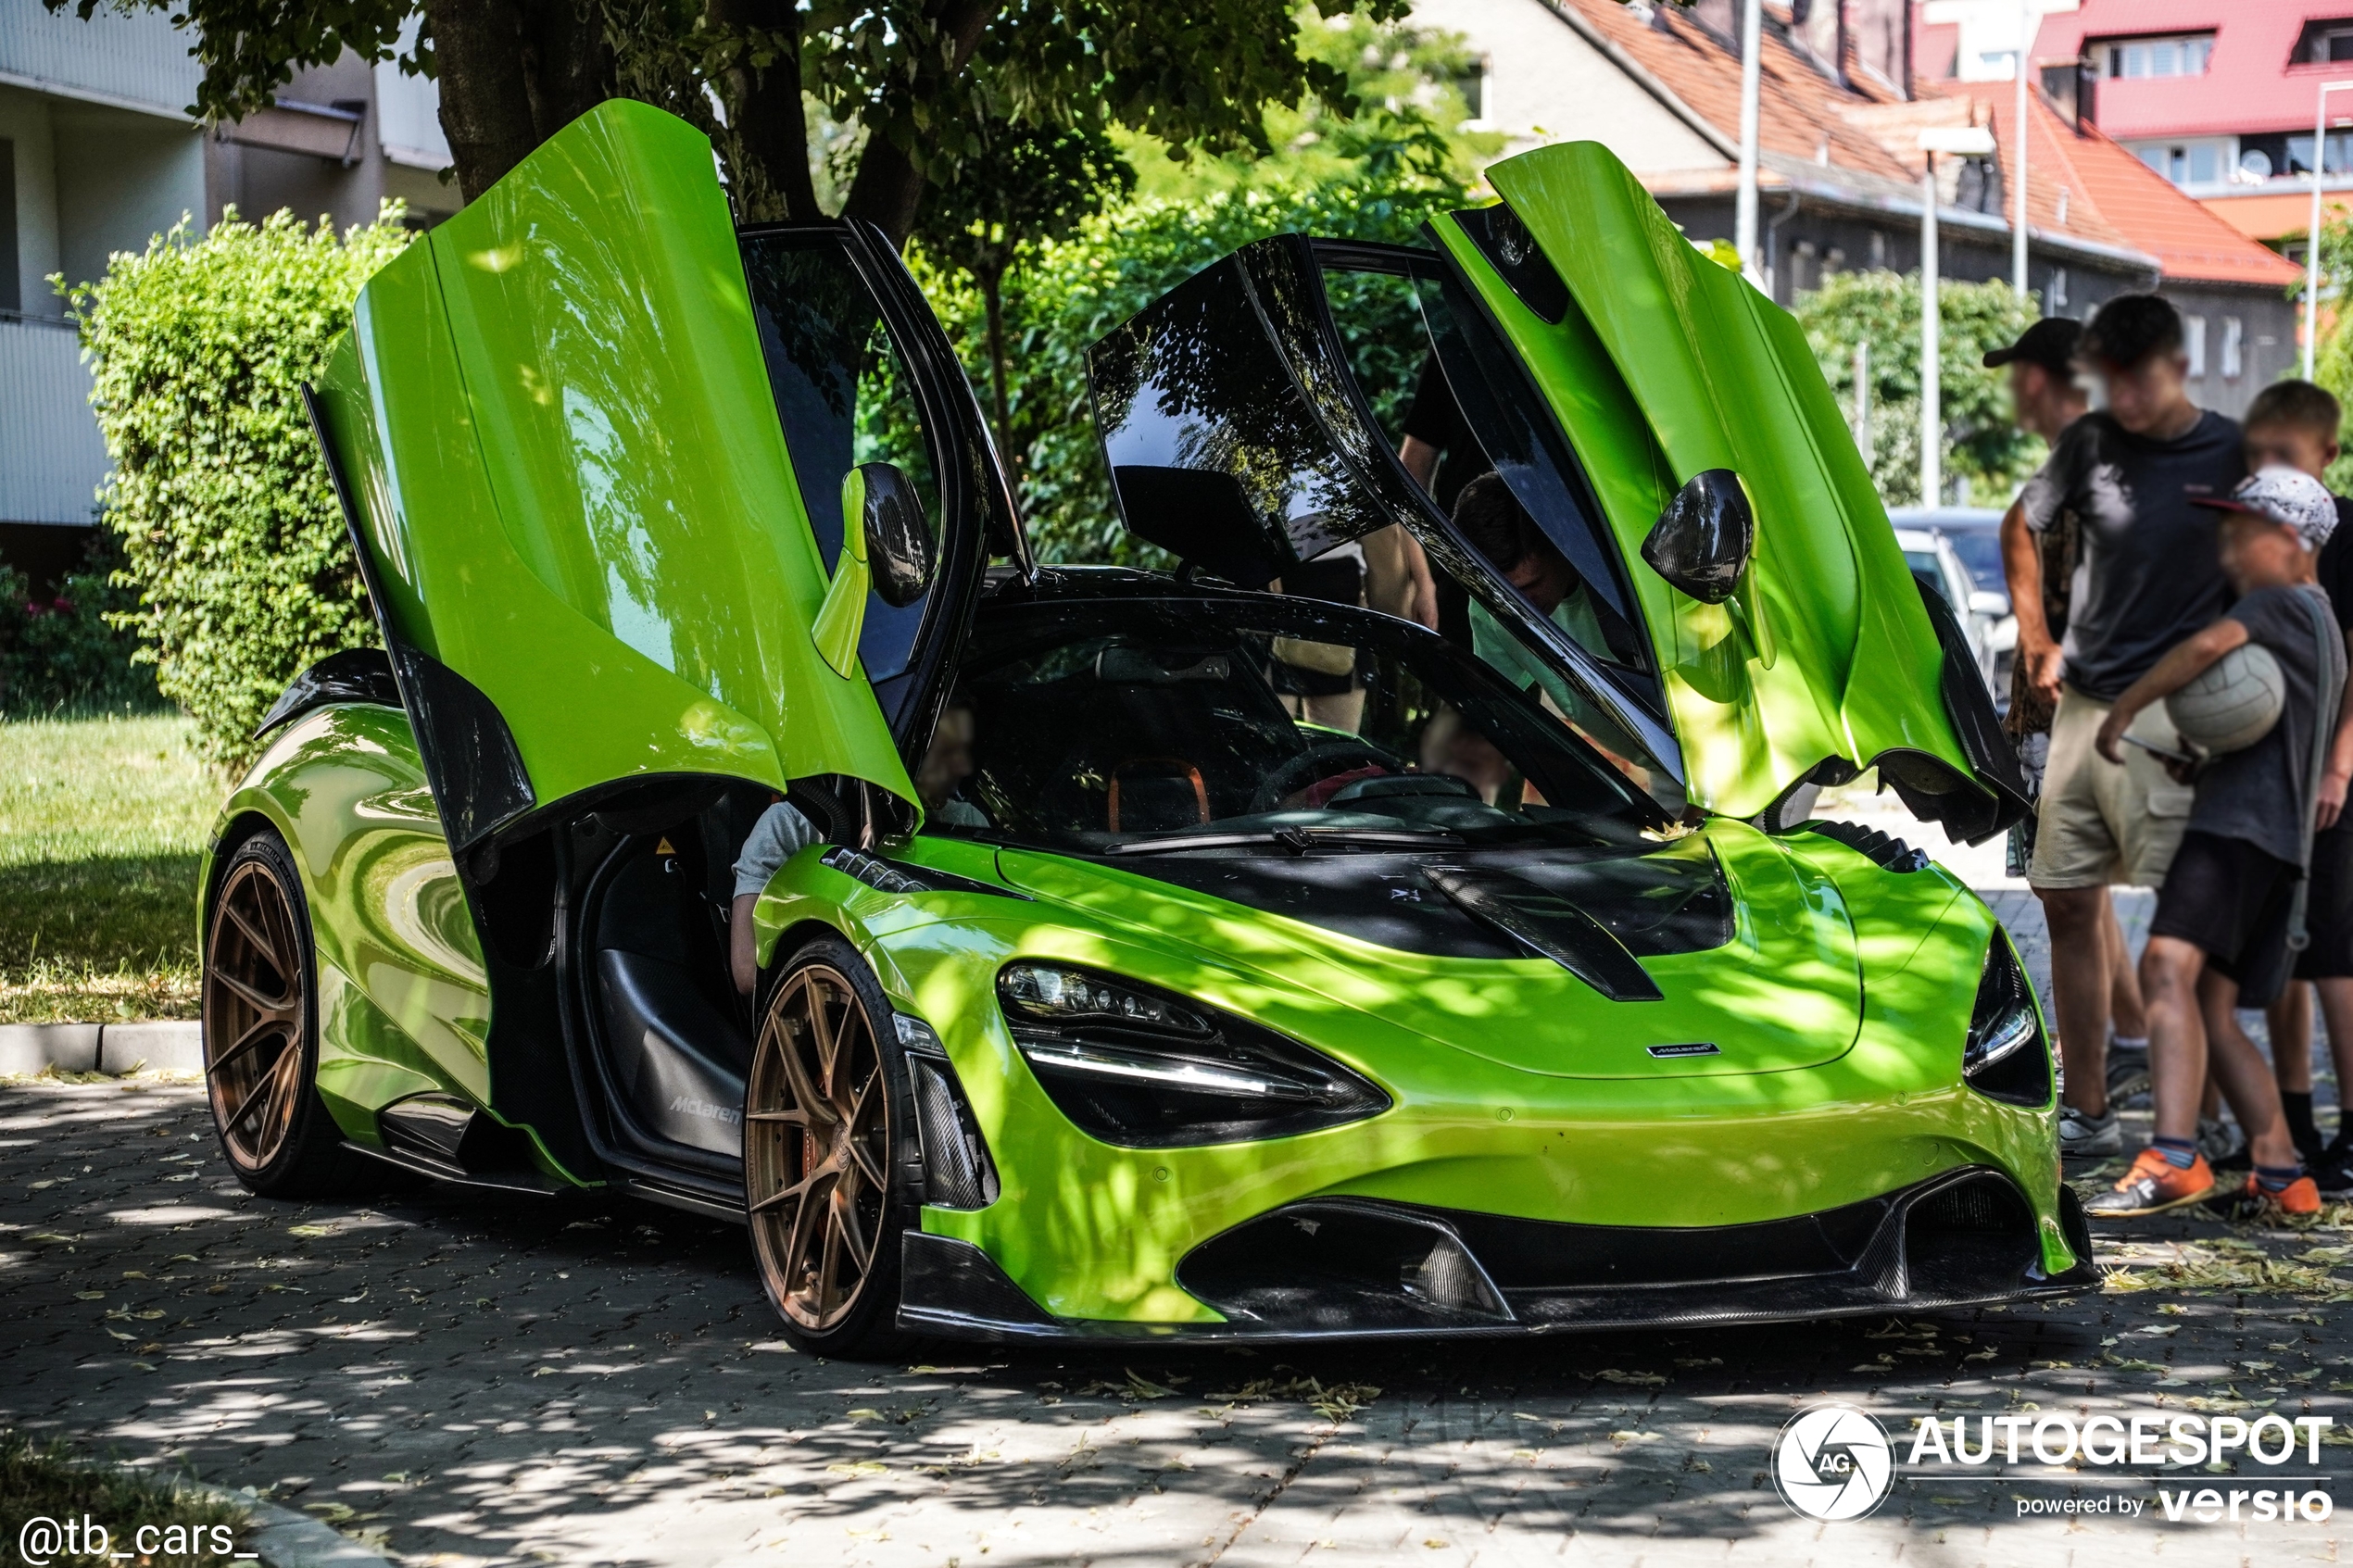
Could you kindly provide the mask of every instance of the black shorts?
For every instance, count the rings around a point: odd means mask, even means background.
[[[2213,969],[2233,979],[2246,980],[2284,954],[2287,927],[2297,876],[2296,868],[2245,840],[2193,830],[2184,833],[2159,890],[2148,934],[2183,940],[2206,952]]]
[[[2297,958],[2294,974],[2298,980],[2353,976],[2353,827],[2341,823],[2314,836],[2307,913],[2309,945]]]
[[[1327,558],[1292,566],[1283,573],[1283,590],[1287,595],[1350,606],[1362,605],[1366,576],[1362,562],[1351,557]],[[1366,656],[1359,649],[1349,668],[1338,671],[1313,669],[1277,657],[1272,663],[1273,684],[1279,695],[1299,696],[1333,696],[1346,695],[1362,684],[1366,672]]]

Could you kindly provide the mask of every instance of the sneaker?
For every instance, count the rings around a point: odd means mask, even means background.
[[[2059,1125],[2060,1151],[2064,1159],[2097,1159],[2120,1154],[2121,1149],[2120,1133],[2116,1111],[2112,1107],[2097,1117],[2070,1107],[2061,1106]]]
[[[2158,1150],[2153,1148],[2143,1149],[2131,1168],[2109,1191],[2095,1195],[2083,1205],[2088,1214],[2110,1218],[2146,1215],[2201,1201],[2216,1192],[2212,1172],[2203,1155],[2196,1157],[2188,1170],[2176,1168]]]
[[[2106,1079],[2107,1098],[2113,1108],[2149,1095],[2151,1089],[2149,1058],[2146,1050],[2120,1049],[2111,1045],[2107,1060]]]
[[[2308,1169],[2319,1192],[2329,1197],[2353,1196],[2353,1148],[2341,1139],[2332,1143],[2323,1152],[2321,1160]]]
[[[2215,1119],[2200,1118],[2196,1136],[2199,1153],[2219,1169],[2251,1170],[2251,1154],[2235,1123]]]
[[[2220,1204],[2228,1218],[2241,1223],[2261,1224],[2318,1215],[2322,1208],[2321,1192],[2313,1175],[2301,1175],[2278,1193],[2263,1190],[2258,1178],[2250,1172],[2243,1186],[2230,1195]]]

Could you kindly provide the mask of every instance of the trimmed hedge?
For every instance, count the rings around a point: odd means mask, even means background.
[[[330,344],[348,324],[359,286],[409,241],[399,207],[388,203],[375,222],[337,236],[326,222],[308,228],[283,210],[255,226],[231,213],[199,239],[184,220],[141,253],[116,253],[102,281],[62,290],[96,376],[93,401],[116,469],[99,498],[123,554],[116,583],[136,591],[137,607],[116,618],[142,639],[137,659],[155,666],[157,688],[193,716],[204,751],[233,765],[252,755],[252,730],[292,676],[322,656],[377,639],[335,501],[301,402],[300,385],[319,373]]]

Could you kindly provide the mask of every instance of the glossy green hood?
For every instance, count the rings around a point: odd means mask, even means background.
[[[1824,783],[1876,762],[1916,810],[1971,838],[1995,832],[2022,809],[2022,784],[1981,685],[1953,653],[1959,629],[1939,630],[1906,569],[1880,498],[1797,322],[1752,286],[1694,248],[1620,161],[1601,144],[1576,142],[1541,148],[1492,166],[1488,177],[1566,283],[1570,304],[1558,323],[1548,322],[1522,301],[1455,220],[1432,225],[1532,374],[1586,469],[1641,598],[1693,803],[1728,815],[1752,816],[1808,773]],[[1641,545],[1680,483],[1711,469],[1736,472],[1755,513],[1755,547],[1737,595],[1725,605],[1706,605],[1671,587],[1641,559]]]

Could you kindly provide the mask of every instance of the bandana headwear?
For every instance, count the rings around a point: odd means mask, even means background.
[[[2225,509],[2249,512],[2295,530],[2309,551],[2319,551],[2336,529],[2338,519],[2335,498],[2320,481],[2299,470],[2275,464],[2249,476],[2237,486],[2229,498],[2205,503]]]

